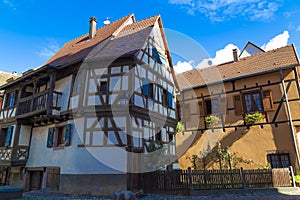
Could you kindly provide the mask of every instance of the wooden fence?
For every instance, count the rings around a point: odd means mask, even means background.
[[[165,171],[157,171],[144,174],[144,192],[149,193],[167,194],[176,195],[189,195],[191,190],[206,190],[229,189],[258,188],[291,186],[290,173],[288,168],[280,169],[252,170],[245,170],[241,169],[229,170],[187,170]]]

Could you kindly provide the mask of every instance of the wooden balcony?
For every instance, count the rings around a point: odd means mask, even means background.
[[[59,107],[60,102],[60,98],[62,94],[61,92],[57,92],[55,91],[54,90],[52,94],[50,94],[51,90],[49,90],[49,89],[42,92],[35,94],[31,96],[20,99],[18,104],[17,113],[16,117],[19,118],[34,117],[32,116],[39,115],[45,113],[49,115],[51,115],[53,109],[58,110],[60,110],[60,105]],[[48,99],[52,97],[52,100]]]
[[[0,165],[15,166],[25,166],[28,158],[29,148],[30,147],[26,146],[20,145],[21,146],[11,147],[0,147]]]

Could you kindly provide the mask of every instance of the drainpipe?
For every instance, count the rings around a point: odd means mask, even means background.
[[[294,146],[296,152],[296,156],[298,164],[298,169],[300,169],[300,162],[298,149],[296,141],[295,132],[292,118],[289,105],[287,94],[285,83],[282,71],[282,68],[280,68],[280,74],[281,82],[284,93],[285,100],[288,114],[289,121],[290,127],[292,133]]]

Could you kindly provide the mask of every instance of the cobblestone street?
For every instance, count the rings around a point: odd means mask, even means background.
[[[135,199],[140,200],[178,200],[206,200],[210,199],[225,200],[237,199],[246,200],[255,200],[259,199],[270,200],[295,200],[300,199],[300,188],[285,187],[287,188],[277,188],[270,190],[271,189],[259,190],[257,193],[253,190],[245,192],[238,192],[240,193],[225,191],[220,192],[220,191],[213,194],[209,192],[207,195],[195,196],[184,197],[176,196],[167,196],[157,195],[151,194],[153,195],[148,195],[140,196]],[[23,200],[35,200],[40,199],[40,200],[44,199],[67,200],[71,199],[82,200],[94,200],[115,199],[111,197],[80,196],[75,196],[44,190],[39,191],[29,192],[23,194]]]

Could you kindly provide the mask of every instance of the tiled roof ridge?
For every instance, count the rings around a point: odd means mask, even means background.
[[[134,14],[132,13],[128,15],[116,20],[117,21],[114,21],[111,23],[107,25],[99,27],[96,31],[96,35],[99,30],[100,32],[100,29],[102,29],[108,26],[111,26],[116,23],[125,19],[126,18],[128,18],[134,16]],[[64,46],[72,42],[72,41],[79,40],[81,38],[87,37],[89,34],[90,33],[86,33],[82,35],[70,40],[66,42],[65,42],[63,46]]]
[[[276,52],[277,50],[289,47],[294,47],[294,45],[292,44],[288,44],[288,45],[281,47],[277,47],[279,48],[272,49],[268,51],[261,52],[254,55],[249,56],[242,58],[238,61],[236,62],[245,61],[243,60],[248,60],[249,58],[253,59],[255,57],[262,56],[260,55],[272,52]],[[184,75],[183,74],[191,73],[195,71],[203,70],[207,70],[207,69],[215,67],[216,68],[229,64],[236,63],[233,61],[227,61],[229,62],[225,62],[217,65],[210,66],[205,68],[202,68],[198,69],[198,68],[190,70],[180,73],[180,74]]]
[[[129,27],[145,23],[145,22],[152,21],[150,20],[155,19],[155,23],[160,17],[159,13],[158,15],[156,15],[143,19],[139,21],[137,21],[131,24],[129,24],[122,29],[125,29]]]
[[[156,14],[158,15],[154,15],[149,17],[136,22],[137,23],[141,22],[146,21],[152,18],[158,18],[156,19],[160,18],[160,14]]]

